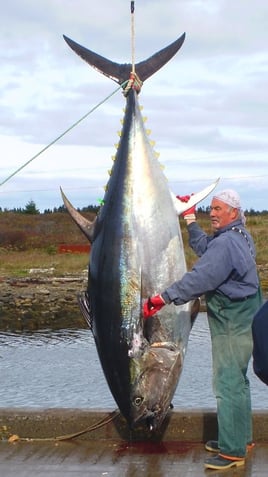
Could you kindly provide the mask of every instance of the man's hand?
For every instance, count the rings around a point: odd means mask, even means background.
[[[183,212],[182,213],[181,215],[187,220],[195,220],[196,208],[196,206],[195,205]],[[187,203],[192,195],[195,195],[193,194],[189,195],[181,196],[176,196],[176,198],[182,202]]]
[[[166,304],[164,300],[161,296],[162,295],[156,295],[152,297],[150,297],[144,302],[143,309],[144,320],[152,316],[156,313],[161,310],[162,307]]]
[[[175,197],[181,201],[182,202],[188,203],[186,202],[188,202],[191,196],[192,195],[188,195],[182,196],[178,195]]]

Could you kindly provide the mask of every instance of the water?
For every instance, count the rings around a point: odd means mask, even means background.
[[[0,407],[67,408],[103,408],[113,410],[117,407],[106,383],[98,358],[93,338],[89,330],[62,330],[57,332],[47,331],[20,334],[0,333]],[[211,385],[211,347],[208,327],[205,313],[201,313],[198,317],[191,334],[182,375],[173,402],[175,409],[192,408],[206,408],[215,409],[215,402]],[[253,409],[268,409],[268,388],[254,375],[251,362],[248,375],[251,382]]]

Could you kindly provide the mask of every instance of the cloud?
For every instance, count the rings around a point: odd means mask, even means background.
[[[71,51],[61,35],[65,34],[79,43],[115,61],[131,63],[132,53],[137,61],[143,60],[176,39],[185,31],[186,39],[182,48],[171,61],[144,84],[140,96],[147,122],[169,179],[173,186],[187,189],[203,187],[203,181],[223,177],[222,185],[236,184],[240,193],[245,195],[246,207],[266,208],[267,187],[267,80],[268,74],[267,25],[268,5],[266,0],[251,2],[222,0],[218,1],[186,0],[182,1],[144,0],[135,2],[135,51],[131,47],[131,27],[130,2],[119,0],[90,4],[85,0],[11,0],[1,5],[0,32],[1,90],[0,105],[1,109],[0,140],[1,149],[5,152],[0,167],[0,183],[99,104],[103,103],[52,146],[0,188],[1,207],[20,206],[33,197],[40,209],[57,205],[60,200],[58,184],[73,190],[75,200],[95,203],[102,192],[107,176],[123,113],[124,99],[120,91],[112,95],[117,86],[91,68]]]

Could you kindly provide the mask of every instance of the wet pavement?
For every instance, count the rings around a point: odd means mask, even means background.
[[[221,471],[204,470],[203,461],[209,454],[201,443],[171,442],[154,443],[150,442],[140,442],[128,443],[120,440],[94,440],[88,441],[72,440],[61,442],[50,441],[16,442],[12,443],[0,442],[0,476],[7,477],[85,477],[139,477],[143,475],[147,477],[200,477],[205,476],[248,477],[267,477],[268,471],[268,443],[257,443],[254,449],[247,458],[246,465],[243,467]]]

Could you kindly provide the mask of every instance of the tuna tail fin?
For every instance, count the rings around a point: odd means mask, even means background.
[[[103,74],[119,84],[123,83],[129,79],[132,68],[132,64],[121,64],[113,62],[82,46],[72,40],[64,35],[63,36],[64,39],[71,48],[77,54],[90,65]],[[141,81],[143,82],[157,71],[169,61],[177,52],[181,47],[185,39],[185,32],[178,39],[166,47],[156,53],[147,59],[135,65],[135,71]]]

